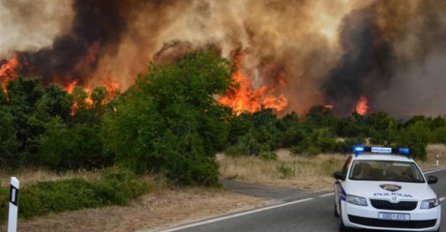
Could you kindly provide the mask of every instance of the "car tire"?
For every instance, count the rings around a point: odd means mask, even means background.
[[[334,207],[334,215],[335,217],[339,217],[339,215],[336,204],[335,202]]]
[[[340,207],[339,210],[339,232],[350,232],[350,228],[349,228],[344,225],[342,217],[342,212]]]
[[[341,215],[339,218],[339,232],[350,232],[350,229],[344,225]]]

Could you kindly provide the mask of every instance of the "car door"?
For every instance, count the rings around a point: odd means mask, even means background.
[[[347,173],[350,166],[352,160],[352,156],[349,156],[344,165],[341,172],[345,179],[343,180],[340,179],[336,180],[335,187],[335,197],[336,201],[335,201],[337,212],[339,212],[340,202],[342,199],[340,198],[345,197],[345,192],[343,187],[345,180],[346,178],[347,180]]]

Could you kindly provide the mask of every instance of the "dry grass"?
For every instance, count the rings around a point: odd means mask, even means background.
[[[32,183],[43,181],[53,181],[66,179],[81,178],[88,180],[96,180],[100,178],[100,171],[69,171],[58,173],[42,169],[25,169],[12,172],[0,171],[0,180],[3,186],[9,185],[10,177],[13,176],[17,177],[20,181],[20,186],[26,185]]]
[[[438,154],[440,154],[439,165],[440,166],[446,166],[446,145],[442,144],[432,144],[427,146],[427,160],[425,161],[418,161],[418,163],[422,168],[424,170],[432,169],[437,167],[435,163],[437,153]]]
[[[305,156],[292,156],[288,150],[282,149],[277,151],[278,156],[278,160],[264,160],[254,157],[229,157],[222,154],[217,155],[220,166],[220,173],[223,178],[234,179],[244,182],[279,186],[292,187],[302,189],[321,190],[330,189],[333,183],[332,173],[341,169],[347,157],[339,154],[328,154],[311,157]],[[424,170],[435,168],[435,154],[442,154],[440,158],[440,166],[446,166],[446,145],[431,144],[427,147],[428,157],[427,161],[417,161]]]
[[[277,152],[278,156],[278,160],[264,160],[254,157],[228,157],[221,154],[217,156],[220,166],[220,173],[223,178],[234,179],[244,182],[291,187],[303,189],[320,190],[330,188],[333,182],[332,175],[334,171],[340,170],[346,159],[345,155],[336,154],[326,155],[320,155],[312,157],[304,156],[292,156],[288,150],[282,149]]]
[[[130,205],[125,207],[115,206],[69,212],[46,216],[28,220],[20,220],[18,226],[18,231],[26,232],[27,231],[58,231],[75,232],[79,231],[99,232],[106,231],[111,232],[132,231],[144,229],[154,229],[164,225],[172,225],[215,215],[227,213],[232,211],[256,207],[266,204],[265,200],[257,198],[239,195],[220,189],[198,188],[170,189],[165,188],[146,195],[136,200],[132,201]],[[3,225],[1,230],[5,230],[5,225]]]

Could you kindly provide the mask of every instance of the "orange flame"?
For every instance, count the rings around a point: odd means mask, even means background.
[[[220,103],[231,108],[237,114],[244,112],[249,112],[251,113],[259,111],[264,107],[273,109],[279,112],[283,110],[287,106],[289,102],[287,98],[282,94],[278,97],[271,95],[271,94],[275,89],[274,87],[263,85],[256,89],[252,89],[250,81],[244,74],[241,69],[241,62],[240,55],[234,58],[236,69],[236,71],[232,74],[232,78],[234,82],[239,88],[232,87],[226,94],[226,95],[219,98],[218,101]],[[282,85],[286,84],[282,74],[276,78],[278,83]]]
[[[112,81],[113,80],[109,77],[104,80],[102,84],[105,88],[107,92],[107,96],[105,102],[101,103],[103,104],[111,100],[115,97],[116,97],[120,90],[120,84]],[[87,87],[82,87],[85,92],[87,96],[84,101],[87,108],[92,107],[93,103],[93,99],[91,97],[92,92],[92,88],[89,86],[85,86]],[[68,94],[72,94],[79,81],[77,80],[73,80],[64,87],[64,89]],[[73,103],[72,107],[71,108],[72,112],[70,112],[74,115],[77,111],[79,107],[77,103]]]
[[[109,98],[112,98],[119,93],[120,89],[121,89],[121,85],[119,83],[115,82],[114,83],[112,79],[109,75],[103,82],[104,87],[105,87]]]
[[[368,99],[366,97],[362,96],[361,96],[356,106],[356,111],[359,115],[363,115],[363,116],[367,114],[369,109],[368,103]]]
[[[7,60],[7,62],[0,66],[0,84],[4,91],[6,91],[6,86],[9,81],[9,80],[13,79],[17,77],[15,70],[17,68],[19,64],[17,58],[14,56]]]
[[[79,80],[74,80],[68,84],[64,89],[68,94],[72,94],[76,85],[77,85],[78,81]]]
[[[323,107],[328,110],[331,110],[335,107],[333,105],[329,104],[325,104]]]
[[[85,100],[85,105],[86,103],[87,107],[91,107],[93,104],[93,99],[92,101],[91,95],[92,89],[88,87],[85,87],[84,90],[87,94],[87,96]]]

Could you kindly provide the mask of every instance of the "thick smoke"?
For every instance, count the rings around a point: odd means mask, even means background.
[[[336,67],[331,70],[324,82],[324,88],[327,101],[335,106],[334,111],[340,113],[351,113],[348,111],[353,111],[358,100],[362,96],[369,98],[374,94],[387,86],[394,75],[395,57],[395,53],[390,42],[385,40],[379,30],[377,23],[377,14],[370,8],[353,11],[343,19],[342,29],[340,33],[340,43],[345,52],[340,59]]]
[[[76,14],[73,20],[71,30],[68,34],[56,38],[51,46],[37,51],[27,52],[19,52],[18,56],[21,64],[27,64],[22,67],[21,74],[35,75],[39,75],[43,77],[45,81],[54,81],[55,78],[64,83],[73,79],[77,79],[81,81],[86,78],[90,78],[91,71],[95,70],[97,63],[97,57],[104,47],[111,48],[107,45],[119,43],[122,32],[125,30],[126,24],[119,12],[121,6],[118,1],[102,0],[88,1],[90,0],[76,0],[73,5],[73,9]]]
[[[23,17],[18,23],[6,26],[1,22],[0,58],[5,58],[5,51],[15,51],[21,64],[20,74],[43,76],[46,82],[54,81],[65,84],[75,79],[82,84],[92,86],[101,84],[104,79],[111,79],[125,88],[132,84],[138,73],[145,71],[149,62],[174,62],[188,52],[209,47],[215,47],[223,57],[230,58],[234,51],[240,51],[243,71],[251,80],[253,89],[265,84],[273,86],[278,94],[284,94],[289,100],[287,111],[305,112],[314,104],[333,104],[335,112],[342,115],[349,114],[361,96],[367,97],[374,111],[387,111],[396,115],[415,114],[446,114],[445,94],[446,30],[446,1],[428,0],[410,0],[402,2],[397,0],[337,1],[313,0],[229,0],[223,1],[201,0],[83,0],[61,1],[39,0],[3,0],[0,5],[0,15],[12,22],[18,17]],[[7,38],[18,38],[29,29],[29,37],[4,41],[3,31],[11,31]],[[34,14],[23,14],[24,9],[33,9]],[[40,31],[38,25],[52,25],[46,26]],[[24,15],[33,15],[29,21]],[[39,8],[52,10],[39,12]],[[287,85],[279,84],[283,78]]]
[[[67,0],[59,0],[55,5],[53,0],[34,0],[30,1],[24,0],[0,0],[0,58],[12,55],[11,53],[19,51],[33,51],[47,46],[51,46],[54,38],[68,32],[74,12],[71,7],[71,1]]]
[[[324,82],[323,87],[327,101],[333,102],[338,113],[344,114],[353,109],[360,96],[366,96],[370,101],[372,108],[376,111],[385,111],[397,115],[407,115],[418,114],[439,115],[446,113],[446,72],[444,64],[446,64],[446,17],[444,13],[446,9],[446,1],[407,1],[405,5],[398,1],[385,1],[377,1],[368,7],[352,12],[344,18],[339,37],[344,53],[336,65],[328,74]]]

